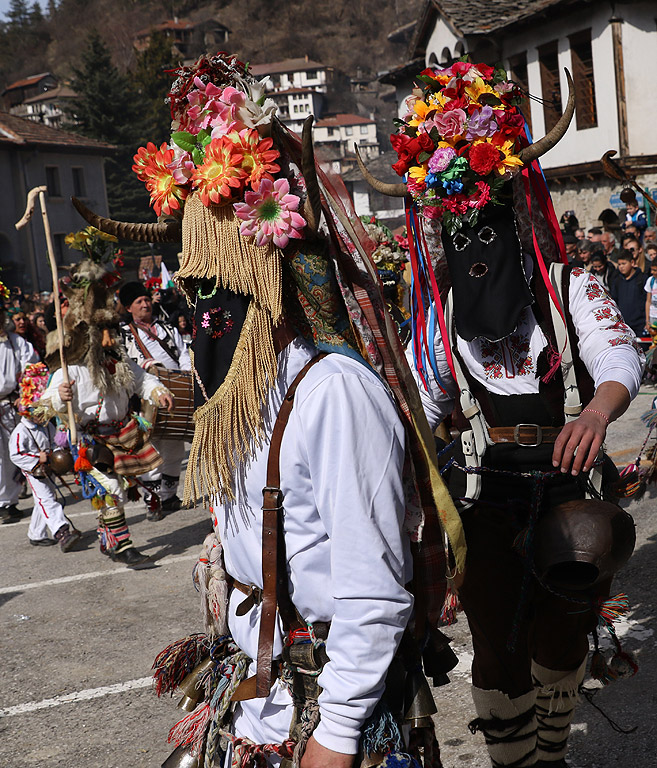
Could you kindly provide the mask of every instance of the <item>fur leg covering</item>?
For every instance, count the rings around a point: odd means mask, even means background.
[[[537,757],[536,752],[537,724],[535,712],[536,691],[534,690],[513,699],[498,690],[483,690],[473,686],[472,695],[474,704],[478,717],[469,724],[471,732],[481,731],[485,738],[491,760],[494,768],[524,768],[535,765]]]
[[[586,658],[578,669],[570,671],[557,671],[548,669],[532,661],[532,676],[537,693],[536,711],[538,730],[537,743],[539,761],[556,762],[565,757],[567,750],[567,742],[575,709],[578,702],[578,689],[584,677],[586,664]]]

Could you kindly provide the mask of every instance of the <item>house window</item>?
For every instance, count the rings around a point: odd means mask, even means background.
[[[65,242],[65,234],[61,233],[57,233],[53,235],[53,245],[55,254],[55,258],[57,265],[62,265],[64,262],[64,256],[66,252],[67,248]]]
[[[353,128],[352,126],[348,126],[345,128],[345,132],[347,136],[352,136],[353,134]]]
[[[72,170],[73,192],[76,197],[84,197],[86,194],[86,190],[84,174],[84,169],[81,167],[73,167]]]
[[[367,125],[361,125],[360,128],[360,134],[363,135],[363,134],[367,135],[369,131],[369,126]]]
[[[538,47],[544,115],[546,132],[550,131],[558,121],[562,113],[562,102],[559,78],[558,51],[558,45],[556,40]]]
[[[522,52],[510,57],[509,62],[510,75],[512,79],[522,90],[525,95],[522,100],[520,107],[523,115],[529,126],[530,132],[532,127],[531,120],[531,111],[529,97],[527,58],[526,52]]]
[[[591,37],[591,30],[587,29],[569,36],[576,102],[576,124],[578,130],[597,126],[597,110],[596,106]]]
[[[46,183],[49,197],[61,197],[61,189],[59,172],[59,168],[56,166],[46,166]]]

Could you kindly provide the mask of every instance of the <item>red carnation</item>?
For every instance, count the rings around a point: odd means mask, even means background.
[[[496,168],[500,162],[501,156],[499,150],[487,143],[480,143],[471,147],[468,157],[470,166],[474,172],[482,176],[486,176]]]
[[[414,139],[404,134],[394,134],[390,136],[391,143],[400,158],[392,167],[399,176],[403,176],[407,172],[410,167],[416,163],[416,157],[422,152],[429,152],[433,150],[434,146],[433,141],[427,133],[422,133]]]

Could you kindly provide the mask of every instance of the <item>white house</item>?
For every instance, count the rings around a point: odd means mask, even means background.
[[[24,213],[28,190],[46,184],[48,213],[58,264],[67,264],[79,259],[79,253],[70,251],[64,241],[66,234],[83,228],[86,224],[71,205],[70,197],[74,195],[84,201],[86,205],[102,215],[107,215],[108,208],[103,163],[103,157],[111,154],[114,148],[107,144],[53,128],[0,111],[0,177],[3,181],[3,204],[0,208],[0,265],[3,269],[2,280],[10,286],[19,285],[30,291],[48,289],[52,284],[47,260],[46,241],[40,216],[35,216],[28,226],[17,232],[14,225]]]
[[[379,156],[379,146],[376,134],[376,121],[355,114],[339,113],[341,114],[330,115],[316,122],[314,132],[314,141],[318,146],[336,150],[339,156],[343,158],[354,153],[354,144],[358,145],[361,155],[366,158],[373,158]]]
[[[311,114],[317,116],[322,115],[325,97],[324,93],[308,88],[291,88],[284,90],[272,92],[269,95],[277,105],[278,109],[277,115],[292,131],[301,132],[304,120]]]
[[[270,79],[267,85],[268,91],[283,91],[291,89],[311,89],[319,92],[326,93],[328,88],[328,84],[332,76],[333,68],[326,67],[322,64],[311,60],[306,56],[302,58],[287,59],[277,62],[261,64],[254,64],[250,66],[250,71],[257,79],[269,75]]]
[[[621,164],[647,188],[657,188],[657,93],[652,86],[652,63],[657,61],[657,6],[653,0],[614,2],[604,0],[500,0],[426,0],[409,47],[409,60],[424,66],[444,66],[466,53],[475,61],[504,62],[512,77],[532,95],[523,108],[535,138],[543,135],[556,122],[567,99],[566,67],[573,75],[576,95],[576,116],[563,140],[541,160],[558,215],[572,208],[587,227],[597,223],[599,213],[613,202],[618,210],[623,206],[617,196],[622,185],[604,176],[599,158],[609,149],[617,149]],[[396,85],[400,104],[413,86],[408,65],[382,75],[381,80]]]

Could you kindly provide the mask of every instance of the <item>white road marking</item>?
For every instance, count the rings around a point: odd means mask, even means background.
[[[31,512],[29,508],[21,511],[28,516],[15,523],[0,526],[0,531],[10,531],[20,525],[29,525]],[[73,519],[88,516],[98,516],[98,510],[91,510],[66,514],[66,507],[64,507],[65,517]],[[126,513],[135,512],[143,511],[144,515],[146,512],[145,508],[137,502],[125,506]]]
[[[62,695],[36,702],[29,702],[4,709],[0,709],[0,718],[24,714],[65,704],[85,701],[110,695],[148,687],[154,682],[152,676],[138,679],[97,688],[84,690]]]
[[[106,576],[110,576],[134,570],[126,566],[121,566],[111,569],[84,573],[61,577],[38,582],[31,582],[23,584],[0,588],[0,594],[4,594],[23,591],[42,587],[79,581]],[[198,554],[186,554],[168,557],[153,561],[153,565],[167,565],[171,563],[198,560]]]

